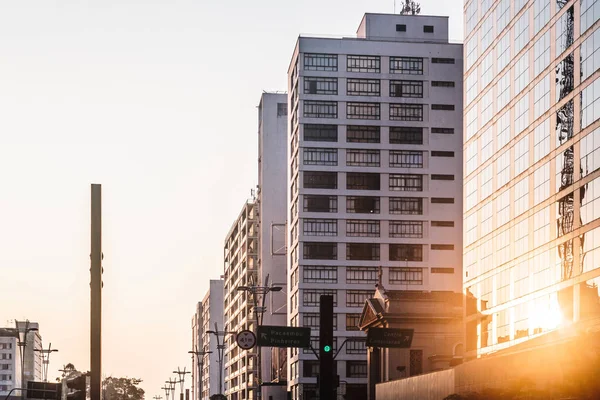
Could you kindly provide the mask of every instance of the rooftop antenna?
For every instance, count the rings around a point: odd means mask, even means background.
[[[393,13],[396,14],[396,0],[393,0]]]

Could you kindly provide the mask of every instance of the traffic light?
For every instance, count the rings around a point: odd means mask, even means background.
[[[319,338],[319,360],[320,364],[319,375],[319,391],[321,399],[333,399],[334,388],[333,383],[334,364],[333,355],[333,335],[334,331],[333,318],[333,296],[329,295],[322,295],[320,298],[320,315]]]
[[[67,400],[86,400],[87,379],[87,375],[80,375],[80,376],[67,380],[67,387],[73,391],[67,394]]]

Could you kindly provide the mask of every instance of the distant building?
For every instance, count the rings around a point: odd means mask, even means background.
[[[22,387],[21,382],[21,360],[18,343],[19,339],[18,332],[12,328],[0,328],[0,395],[3,399],[14,388],[18,388]],[[16,398],[21,398],[21,393],[17,391],[10,396]]]
[[[41,350],[42,348],[42,339],[39,328],[39,324],[35,322],[25,322],[17,321],[17,328],[21,331],[32,328],[37,330],[28,332],[27,337],[27,342],[24,357],[24,385],[25,387],[28,381],[43,381],[43,360],[42,353],[34,349]]]
[[[288,70],[289,115],[288,158],[288,325],[312,328],[313,347],[318,348],[319,296],[325,294],[334,295],[336,348],[346,339],[365,336],[357,329],[364,301],[371,297],[373,285],[378,282],[378,267],[383,266],[383,283],[391,289],[461,292],[462,279],[462,125],[463,45],[448,42],[448,17],[375,14],[364,14],[355,38],[299,37]],[[367,394],[367,350],[362,341],[354,341],[336,357],[337,373],[346,384],[346,399],[364,399]],[[288,387],[294,399],[314,399],[317,391],[318,361],[310,349],[290,349]]]
[[[201,303],[202,322],[200,331],[201,337],[201,350],[212,353],[204,355],[203,362],[203,368],[201,378],[202,382],[201,386],[202,392],[200,400],[208,400],[212,395],[222,393],[219,387],[219,369],[223,374],[222,365],[219,365],[219,350],[217,347],[217,339],[215,335],[208,333],[208,331],[214,331],[217,325],[219,331],[222,331],[224,326],[223,317],[223,292],[224,284],[223,280],[210,280],[210,287],[203,299]],[[222,336],[218,339],[222,344]],[[222,377],[224,380],[224,373]]]
[[[192,351],[197,351],[199,352],[203,351],[202,336],[202,303],[198,302],[196,305],[196,310],[192,318],[191,324],[192,332]],[[200,360],[196,354],[192,354],[192,367],[191,394],[192,400],[201,400],[201,388],[200,390],[201,374],[198,364]]]

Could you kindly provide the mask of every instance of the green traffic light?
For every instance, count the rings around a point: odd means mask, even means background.
[[[331,352],[332,349],[331,346],[327,345],[325,345],[323,349],[324,351],[324,352],[328,353]]]

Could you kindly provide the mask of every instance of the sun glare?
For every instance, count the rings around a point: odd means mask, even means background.
[[[531,310],[530,319],[534,331],[540,328],[544,331],[555,329],[561,325],[563,321],[563,317],[557,300],[553,298],[549,304],[539,304]]]

